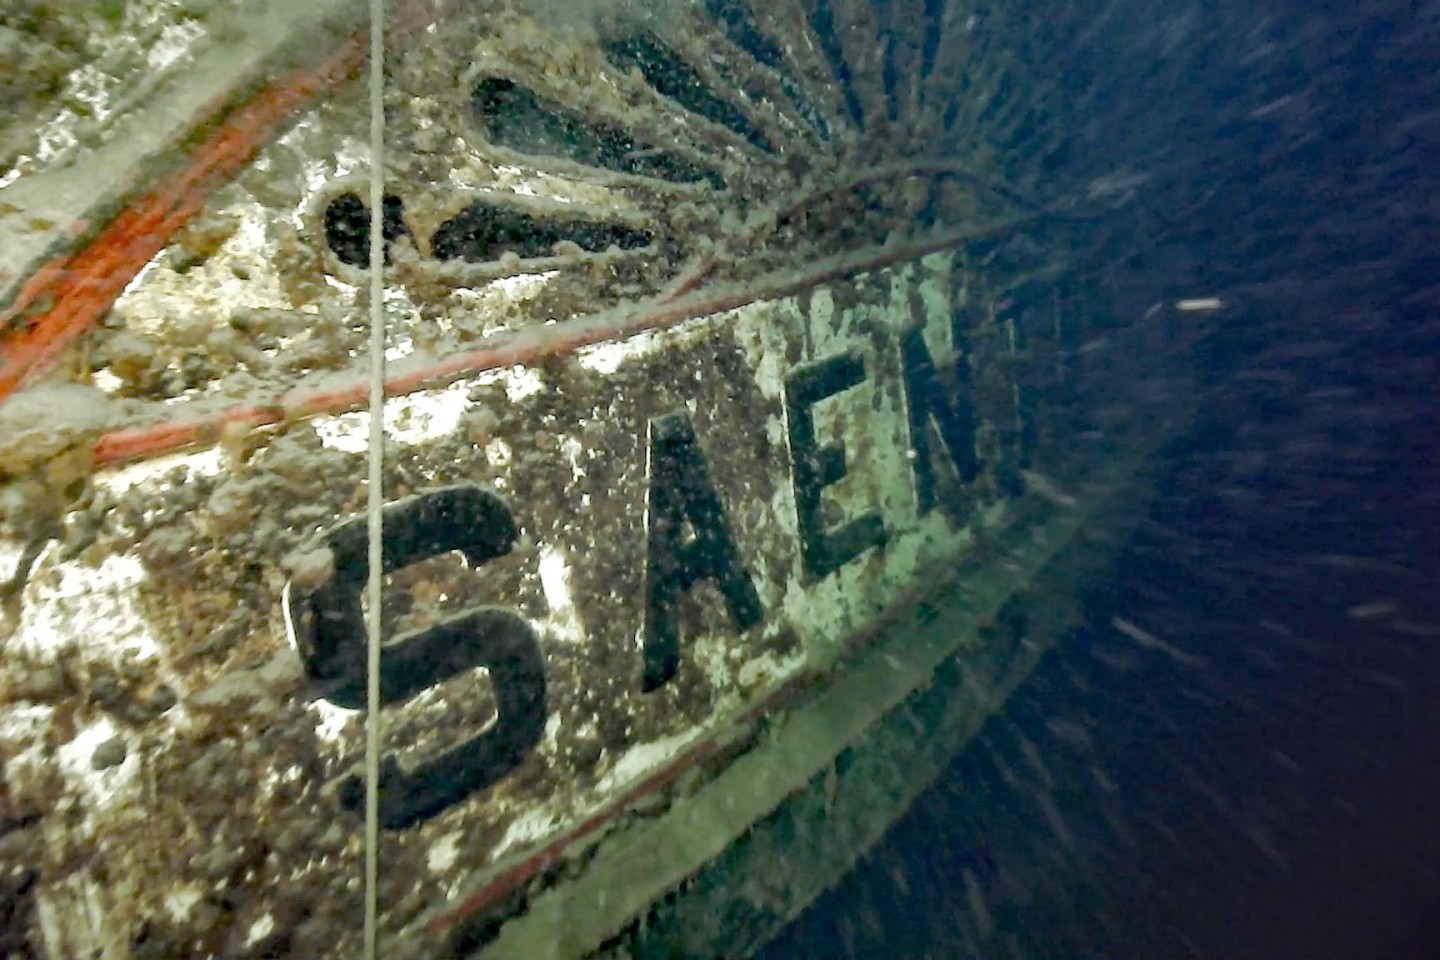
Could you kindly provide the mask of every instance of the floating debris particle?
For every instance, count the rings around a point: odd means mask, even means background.
[[[967,901],[972,915],[977,923],[982,936],[989,937],[993,934],[994,921],[982,886],[979,879],[973,871],[967,867],[963,869],[962,876],[965,887]]]
[[[1347,610],[1347,614],[1351,619],[1362,620],[1371,619],[1396,612],[1398,608],[1396,604],[1390,601],[1380,600],[1352,606]]]
[[[1248,116],[1253,119],[1260,119],[1270,114],[1283,109],[1295,100],[1294,94],[1287,94],[1251,111]]]
[[[1075,497],[1060,490],[1051,480],[1039,473],[1028,470],[1020,470],[1027,490],[1053,505],[1072,510],[1078,506],[1078,502]]]
[[[1212,312],[1221,309],[1223,305],[1219,298],[1206,298],[1183,299],[1176,302],[1175,306],[1178,311],[1185,312]]]
[[[1161,652],[1178,663],[1188,666],[1205,666],[1205,659],[1184,651],[1144,630],[1126,619],[1117,616],[1112,618],[1111,623],[1118,631],[1135,641],[1141,647]]]

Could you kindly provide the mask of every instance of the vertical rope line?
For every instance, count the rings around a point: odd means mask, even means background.
[[[370,286],[370,347],[367,527],[369,616],[367,620],[367,668],[365,768],[364,959],[377,959],[378,899],[378,842],[379,836],[378,777],[381,736],[380,681],[383,556],[383,480],[384,430],[383,419],[385,356],[383,207],[384,203],[384,121],[383,98],[384,53],[384,0],[370,0],[370,201],[369,262]]]

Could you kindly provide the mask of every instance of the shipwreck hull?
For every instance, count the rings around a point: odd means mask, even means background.
[[[1049,191],[993,160],[994,147],[1027,143],[1026,163],[1046,162],[1037,109],[984,105],[1006,74],[954,10],[907,20],[897,4],[677,10],[561,26],[504,5],[397,4],[387,57],[384,529],[386,590],[379,612],[365,602],[367,209],[363,22],[352,4],[187,22],[200,77],[159,77],[102,122],[94,150],[15,162],[8,213],[30,224],[9,237],[0,359],[1,571],[7,578],[0,694],[6,899],[22,951],[50,957],[351,957],[361,951],[366,618],[382,620],[379,923],[387,957],[745,956],[849,868],[1065,633],[1080,572],[1104,563],[1148,499],[1147,463],[1185,424],[1191,338],[1172,303],[1124,318],[1081,272],[1077,255],[1115,232],[1113,190]],[[963,79],[974,98],[958,109],[950,89]],[[978,130],[991,146],[954,159]]]

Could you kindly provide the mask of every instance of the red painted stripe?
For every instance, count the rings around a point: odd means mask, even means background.
[[[183,167],[164,176],[157,187],[130,203],[82,249],[59,256],[40,268],[22,287],[15,301],[0,313],[0,330],[19,325],[0,345],[0,402],[20,387],[34,381],[106,314],[126,286],[170,241],[171,236],[197,214],[213,192],[237,175],[257,152],[279,135],[302,109],[352,75],[368,58],[368,24],[332,49],[318,64],[294,70],[265,86],[227,114],[224,95],[196,122],[194,131],[214,127],[188,157]],[[441,6],[431,0],[409,0],[396,14],[396,36],[410,38],[441,15]],[[89,232],[90,221],[80,220],[71,228],[74,237]]]
[[[404,360],[392,366],[398,370],[386,378],[386,395],[393,397],[448,384],[478,373],[572,352],[582,347],[618,340],[759,301],[785,297],[840,278],[912,260],[1021,223],[1027,217],[998,224],[937,233],[923,240],[886,245],[827,259],[804,270],[779,272],[746,284],[703,290],[685,297],[665,298],[625,309],[499,335],[476,349],[407,367]],[[101,435],[94,448],[96,465],[114,465],[155,457],[190,446],[214,444],[227,427],[246,429],[316,416],[361,410],[368,404],[368,384],[357,374],[355,380],[338,387],[294,389],[270,406],[238,405],[201,417],[122,429]]]

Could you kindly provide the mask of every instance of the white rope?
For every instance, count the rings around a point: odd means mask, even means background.
[[[370,203],[369,261],[370,279],[370,351],[367,527],[368,531],[367,710],[365,761],[364,959],[377,959],[378,901],[378,777],[381,736],[380,683],[382,586],[383,574],[382,514],[383,506],[382,474],[384,449],[383,413],[385,362],[385,328],[383,294],[384,121],[383,98],[384,53],[384,0],[370,0]]]

